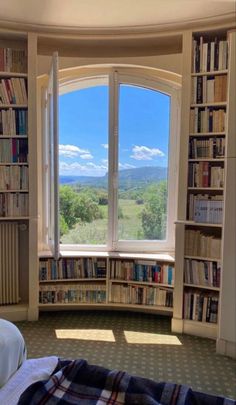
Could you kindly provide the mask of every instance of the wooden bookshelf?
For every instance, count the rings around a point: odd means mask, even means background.
[[[146,282],[140,281],[136,281],[120,279],[109,279],[109,282],[112,283],[128,284],[139,285],[144,285],[151,286],[155,285],[155,287],[163,287],[174,288],[174,285],[172,285],[161,283]]]
[[[182,148],[180,159],[184,161],[182,173],[186,176],[185,181],[181,181],[179,191],[185,198],[181,198],[176,226],[176,276],[174,300],[179,302],[180,308],[175,307],[172,322],[172,331],[188,333],[211,338],[218,338],[219,323],[222,295],[226,293],[223,288],[223,275],[225,271],[222,260],[225,254],[223,246],[223,236],[225,229],[225,179],[228,175],[227,171],[229,136],[227,123],[229,119],[229,90],[230,86],[229,40],[227,31],[223,32],[210,31],[206,32],[194,32],[186,34],[184,47],[185,51],[186,61],[184,74],[185,80],[183,91],[185,95],[182,106],[182,133],[185,144]],[[203,284],[200,279],[204,276],[204,268],[207,277],[214,275],[214,281],[205,280]],[[197,249],[195,243],[199,243],[202,247]],[[203,214],[204,221],[200,221]],[[218,279],[216,281],[216,270]]]
[[[225,131],[221,132],[199,132],[191,133],[190,132],[189,137],[216,137],[220,136],[220,137],[225,135]]]
[[[64,304],[65,308],[71,304],[79,306],[83,304],[84,294],[88,299],[87,305],[94,304],[93,299],[98,299],[95,294],[94,298],[89,299],[90,288],[95,290],[101,287],[105,295],[103,298],[108,306],[120,308],[125,306],[130,309],[137,308],[149,309],[158,312],[160,307],[161,313],[166,312],[168,314],[172,312],[173,302],[174,276],[174,260],[173,256],[167,255],[112,252],[79,252],[75,255],[64,255],[57,261],[51,258],[47,255],[40,258],[39,281],[39,309],[47,305],[53,305]],[[123,289],[130,294],[130,299],[127,295],[127,302],[122,302],[125,295],[120,299],[116,296],[115,291]],[[135,290],[139,295],[134,295]],[[75,303],[71,302],[74,298]],[[98,305],[105,303],[99,302]],[[63,302],[59,302],[61,298]],[[154,303],[159,302],[159,305]]]
[[[223,75],[228,73],[228,70],[226,69],[222,70],[215,70],[207,72],[195,72],[191,73],[191,76],[210,76]]]
[[[35,148],[36,132],[33,119],[36,125],[36,113],[32,119],[33,106],[36,102],[36,93],[32,86],[36,81],[34,66],[36,66],[36,49],[32,34],[13,33],[9,30],[8,35],[0,30],[0,80],[1,84],[0,99],[0,200],[8,209],[1,212],[0,222],[2,229],[9,224],[9,232],[15,232],[8,235],[11,240],[11,247],[5,242],[4,247],[4,256],[10,256],[15,269],[8,269],[9,274],[12,270],[15,275],[12,291],[15,291],[15,299],[9,293],[5,300],[1,300],[0,311],[0,316],[13,321],[28,319],[37,319],[38,313],[37,302],[34,297],[37,286],[32,275],[37,267],[37,245],[33,242],[37,236],[37,231],[34,225],[36,216],[33,208],[36,203],[30,196],[36,197],[37,193],[31,194],[32,186],[35,182],[36,172],[31,164],[32,160],[36,162],[37,148]],[[14,203],[18,206],[19,201],[27,199],[24,213],[21,209],[18,215],[14,207]],[[8,144],[8,154],[11,149],[10,159],[4,158],[5,148]],[[9,210],[8,204],[13,205],[13,211]],[[0,273],[5,271],[0,265]]]
[[[201,103],[191,104],[191,107],[199,107],[197,108],[204,107],[216,107],[221,106],[226,107],[227,103],[225,102],[210,102],[206,103]]]
[[[207,286],[203,285],[193,284],[184,283],[184,286],[187,287],[196,288],[215,291],[220,291],[220,288],[216,287]]]
[[[195,256],[191,255],[192,256],[186,255],[184,255],[184,258],[189,259],[197,260],[208,261],[214,261],[214,258],[212,257],[199,256]]]

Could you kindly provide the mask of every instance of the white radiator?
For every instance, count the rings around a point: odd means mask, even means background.
[[[19,239],[19,228],[17,223],[11,223],[4,222],[0,224],[0,305],[7,304],[14,304],[19,302],[19,245],[18,247]]]

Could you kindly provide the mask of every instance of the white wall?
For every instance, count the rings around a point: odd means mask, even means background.
[[[152,56],[126,57],[109,57],[97,58],[89,57],[85,58],[69,57],[60,56],[60,50],[59,52],[59,68],[62,69],[79,66],[89,65],[96,64],[103,64],[107,63],[112,64],[131,64],[145,66],[162,69],[176,73],[181,74],[182,70],[182,54],[173,54]],[[38,55],[38,76],[49,72],[51,60],[51,57],[46,55]]]

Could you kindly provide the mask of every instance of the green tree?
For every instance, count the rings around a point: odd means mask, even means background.
[[[94,198],[91,196],[91,192],[81,192],[77,193],[71,186],[65,185],[60,187],[60,214],[63,219],[61,220],[62,228],[65,232],[66,229],[65,224],[71,229],[79,222],[91,222],[95,219],[102,218],[102,213],[100,209],[99,210],[98,200],[96,200],[96,195]]]
[[[155,185],[151,185],[145,193],[144,201],[146,201],[145,206],[141,214],[141,218],[144,237],[145,239],[154,240],[161,240],[165,238],[166,234],[166,221],[167,187],[167,181],[163,181]]]
[[[59,200],[60,198],[60,213],[68,227],[70,229],[78,222],[78,218],[75,214],[76,207],[78,195],[70,186],[66,185],[60,187]]]
[[[85,193],[80,193],[77,197],[77,199],[75,209],[75,213],[76,217],[80,219],[83,222],[91,222],[96,219],[102,218],[102,213],[100,209],[99,208],[98,201],[95,200]]]
[[[60,215],[60,219],[59,217],[60,224],[59,222],[60,230],[60,236],[64,236],[63,235],[68,233],[69,229],[69,228],[67,224],[63,215],[61,213]]]

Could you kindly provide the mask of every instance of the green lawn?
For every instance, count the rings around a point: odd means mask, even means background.
[[[104,215],[104,219],[97,219],[90,223],[85,223],[81,225],[77,225],[65,235],[61,239],[61,243],[72,244],[105,244],[107,237],[107,224],[108,206],[100,206],[101,209]],[[142,229],[141,219],[139,215],[143,209],[144,205],[137,205],[134,200],[120,199],[119,202],[119,207],[121,208],[122,216],[118,222],[118,227],[119,239],[125,239],[127,240],[132,239],[142,239],[141,231]]]

